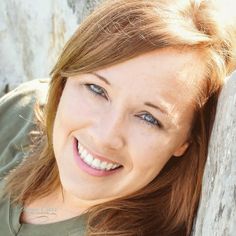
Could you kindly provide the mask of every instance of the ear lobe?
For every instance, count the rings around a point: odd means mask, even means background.
[[[186,142],[178,148],[173,154],[175,157],[179,157],[183,155],[189,146],[189,142]]]

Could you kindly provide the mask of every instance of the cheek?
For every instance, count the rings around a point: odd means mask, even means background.
[[[56,119],[58,124],[57,128],[62,129],[64,129],[64,132],[70,132],[74,130],[80,129],[88,125],[91,121],[91,117],[94,117],[94,113],[92,109],[91,110],[91,105],[89,99],[86,99],[82,90],[75,87],[68,86],[68,88],[66,87],[63,93],[58,107]]]
[[[55,154],[61,152],[66,143],[72,134],[78,130],[83,128],[86,127],[89,122],[88,117],[90,116],[90,112],[86,103],[83,103],[82,100],[77,99],[71,94],[67,97],[68,93],[64,93],[59,103],[54,123],[53,132],[53,144],[55,152]]]
[[[173,151],[173,144],[170,138],[166,133],[157,131],[158,135],[149,136],[145,136],[133,133],[132,138],[132,143],[130,143],[131,148],[132,164],[133,169],[135,169],[140,172],[140,171],[151,178],[154,178],[161,170],[172,155]]]
[[[60,102],[57,114],[57,117],[59,121],[61,124],[61,126],[69,128],[70,127],[76,127],[80,122],[78,121],[82,121],[87,119],[85,118],[89,116],[89,111],[86,106],[87,105],[78,100],[76,100],[72,98],[62,98],[61,102]]]

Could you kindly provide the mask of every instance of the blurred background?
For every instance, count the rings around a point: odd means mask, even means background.
[[[14,88],[21,83],[32,79],[48,77],[51,70],[65,43],[77,28],[81,22],[102,0],[0,0],[0,77],[0,96]]]

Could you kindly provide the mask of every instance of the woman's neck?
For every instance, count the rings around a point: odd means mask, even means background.
[[[82,214],[86,211],[87,207],[79,207],[77,204],[75,207],[74,201],[70,201],[71,199],[67,196],[69,195],[64,195],[64,199],[61,191],[54,191],[54,192],[45,197],[38,199],[35,200],[29,203],[24,205],[20,218],[20,222],[22,223],[35,224],[46,224],[53,223],[69,219],[78,216]]]

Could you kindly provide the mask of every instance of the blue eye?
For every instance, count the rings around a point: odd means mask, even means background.
[[[137,116],[142,118],[140,119],[146,124],[151,126],[154,127],[162,128],[163,126],[159,121],[150,114],[148,113],[147,113]],[[100,96],[105,98],[106,99],[107,99],[106,92],[105,93],[104,89],[97,85],[93,84],[87,84],[89,83],[85,84],[84,84],[87,89],[95,96]]]
[[[142,117],[142,119],[146,124],[160,128],[161,128],[163,127],[161,123],[155,118],[150,114],[146,113],[141,115],[138,117]]]
[[[101,96],[107,99],[106,94],[104,91],[104,89],[97,85],[93,84],[85,84],[86,88],[91,92],[93,93],[93,95],[97,96]]]

